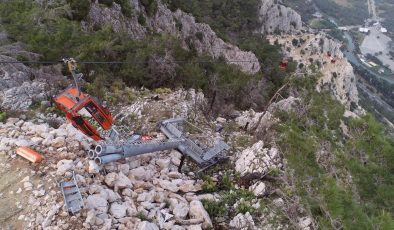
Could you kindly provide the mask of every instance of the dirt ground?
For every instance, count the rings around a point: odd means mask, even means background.
[[[39,187],[46,188],[45,184],[45,173],[43,173],[43,169],[47,166],[48,162],[43,161],[40,165],[31,163],[16,154],[12,160],[5,152],[0,152],[0,225],[0,229],[11,230],[23,229],[27,228],[28,222],[22,220],[31,213],[31,209],[29,207],[29,197],[32,191]],[[32,190],[28,191],[25,191],[23,179],[29,175],[29,182],[33,184]]]
[[[24,222],[18,220],[18,217],[24,214],[26,210],[25,208],[28,204],[29,195],[22,191],[18,194],[16,193],[19,188],[23,189],[23,184],[21,181],[27,176],[31,176],[31,165],[27,161],[18,158],[11,161],[8,160],[10,159],[4,155],[7,153],[0,153],[0,160],[1,164],[0,173],[0,228],[3,229],[24,229]]]

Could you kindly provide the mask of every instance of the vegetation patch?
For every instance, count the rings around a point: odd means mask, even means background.
[[[393,168],[394,158],[392,154],[394,150],[394,141],[370,115],[357,119],[343,119],[344,107],[327,93],[318,93],[309,87],[304,87],[307,82],[314,79],[310,77],[304,81],[296,80],[293,85],[299,88],[306,105],[305,109],[290,114],[284,113],[279,114],[282,122],[279,129],[282,137],[280,147],[288,163],[290,170],[294,170],[294,174],[288,174],[295,180],[296,188],[293,192],[302,198],[304,204],[311,216],[313,216],[322,229],[342,228],[347,229],[391,229],[394,223],[392,217],[394,205],[389,197],[393,195]],[[340,127],[341,121],[346,123],[350,129],[346,136]]]

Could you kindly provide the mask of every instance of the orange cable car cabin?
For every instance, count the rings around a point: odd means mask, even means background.
[[[66,113],[66,117],[72,124],[75,127],[81,131],[86,135],[97,141],[103,140],[96,128],[87,121],[79,112],[84,109],[88,112],[91,116],[103,129],[107,130],[111,128],[113,122],[113,118],[109,110],[99,104],[97,100],[89,95],[79,91],[76,87],[69,87],[59,95],[53,99],[55,103],[59,109]]]

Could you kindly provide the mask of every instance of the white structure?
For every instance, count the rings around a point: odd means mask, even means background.
[[[361,27],[360,29],[359,27],[359,32],[365,33],[369,33],[367,32],[371,31],[367,28],[365,28]]]
[[[385,28],[383,27],[379,30],[383,33],[387,33],[389,31]]]
[[[338,27],[339,30],[344,31],[348,31],[348,28],[346,27]]]

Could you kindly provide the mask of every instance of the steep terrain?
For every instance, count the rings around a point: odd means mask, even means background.
[[[172,229],[187,230],[210,229],[393,229],[393,139],[387,131],[360,107],[353,68],[343,56],[340,43],[323,32],[310,33],[302,24],[300,15],[280,1],[264,0],[220,0],[216,1],[96,0],[64,0],[27,2],[19,1],[0,2],[1,21],[0,74],[0,153],[2,176],[0,186],[0,227],[23,229]],[[111,63],[82,63],[80,67],[85,77],[81,82],[83,90],[98,97],[111,108],[117,125],[126,125],[129,129],[163,139],[163,135],[157,131],[157,122],[166,118],[183,117],[193,124],[188,133],[198,129],[196,136],[211,143],[222,139],[230,145],[229,160],[199,174],[197,166],[190,159],[179,173],[181,153],[175,150],[152,153],[100,166],[88,159],[86,152],[93,142],[68,124],[49,99],[70,83],[65,70],[55,61],[64,56],[74,56],[79,61],[107,61]],[[73,170],[76,174],[86,208],[80,213],[71,217],[67,214],[57,182],[71,178]],[[29,146],[43,154],[46,159],[40,164],[30,164],[15,154],[17,146]],[[287,66],[278,68],[284,57],[288,62]],[[40,60],[50,63],[34,63]]]

